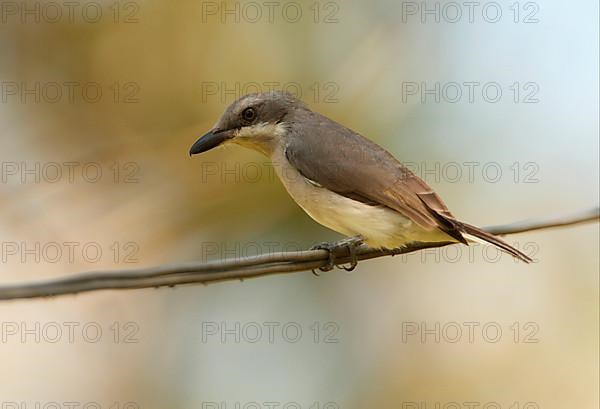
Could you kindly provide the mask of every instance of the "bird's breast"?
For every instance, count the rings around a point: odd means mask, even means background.
[[[398,212],[384,206],[368,205],[331,191],[304,177],[287,159],[282,149],[276,149],[271,158],[276,172],[288,192],[295,202],[312,218],[319,223],[331,229],[347,236],[362,236],[368,245],[375,247],[395,248],[411,241],[438,241],[436,231],[429,231],[425,230]],[[443,235],[443,240],[448,239]]]

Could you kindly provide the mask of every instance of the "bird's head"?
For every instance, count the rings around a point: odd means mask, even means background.
[[[287,127],[295,109],[306,107],[302,102],[287,92],[275,91],[274,92],[250,94],[242,97],[231,104],[225,111],[212,129],[194,143],[189,151],[190,155],[199,154],[226,143],[235,143],[258,151],[269,156],[285,134]]]

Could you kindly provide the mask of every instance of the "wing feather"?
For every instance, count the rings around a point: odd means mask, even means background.
[[[409,218],[425,229],[440,228],[451,236],[462,242],[467,242],[452,221],[453,216],[441,199],[427,184],[380,146],[357,133],[317,113],[307,110],[303,110],[296,115],[300,116],[295,123],[302,124],[302,130],[291,126],[286,151],[286,156],[290,163],[305,177],[323,187],[349,198],[371,205],[385,206],[396,211]]]

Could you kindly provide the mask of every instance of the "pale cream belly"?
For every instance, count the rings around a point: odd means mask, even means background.
[[[362,236],[365,240],[366,244],[372,247],[395,248],[410,242],[418,241],[423,242],[456,241],[438,229],[426,230],[399,213],[384,206],[371,206],[348,198],[313,184],[296,171],[283,157],[273,157],[274,164],[288,164],[275,167],[276,172],[290,195],[303,209],[306,213],[319,223],[346,236]]]

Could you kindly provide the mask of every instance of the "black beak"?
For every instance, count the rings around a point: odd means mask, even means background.
[[[213,129],[204,135],[195,142],[190,149],[189,154],[191,156],[195,154],[199,154],[207,151],[216,147],[225,141],[228,137],[228,133],[222,130]]]

